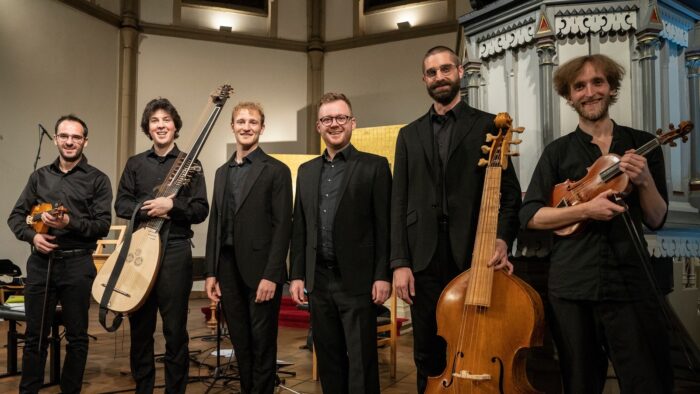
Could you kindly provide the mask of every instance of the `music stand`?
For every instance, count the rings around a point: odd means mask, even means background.
[[[234,353],[232,351],[231,357],[227,363],[223,365],[221,363],[221,352],[222,324],[221,302],[218,302],[216,310],[211,312],[216,314],[218,317],[216,328],[216,364],[213,375],[209,377],[200,379],[203,381],[206,380],[213,379],[204,394],[208,394],[215,385],[218,380],[223,380],[224,382],[223,386],[226,386],[231,380],[239,380],[239,376],[224,373],[224,366],[227,369],[232,369],[233,361],[232,361]]]

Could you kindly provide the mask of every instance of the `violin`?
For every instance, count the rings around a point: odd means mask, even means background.
[[[631,190],[628,176],[619,169],[620,156],[611,153],[602,156],[596,160],[582,179],[574,182],[567,180],[555,186],[552,192],[550,206],[556,208],[562,208],[577,205],[592,200],[601,193],[612,189],[616,194],[627,195]],[[677,129],[673,124],[669,125],[669,131],[663,134],[661,128],[655,132],[659,135],[634,151],[636,154],[644,156],[651,152],[656,148],[666,144],[672,147],[676,146],[675,139],[681,138],[684,143],[688,140],[688,134],[694,129],[694,124],[690,121],[682,121]],[[576,222],[552,231],[556,234],[563,237],[572,235],[580,231],[583,226],[584,222]]]
[[[70,212],[59,201],[52,205],[51,203],[41,203],[34,206],[26,218],[26,223],[38,233],[43,234],[48,233],[49,227],[41,219],[43,213],[45,212],[57,218],[62,218],[64,214]]]

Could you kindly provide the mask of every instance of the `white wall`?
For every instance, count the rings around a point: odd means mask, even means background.
[[[118,29],[56,1],[41,1],[3,0],[0,15],[0,116],[4,121],[0,129],[0,183],[4,186],[0,199],[0,215],[3,219],[0,229],[0,258],[9,258],[24,269],[29,252],[28,244],[18,241],[5,223],[7,217],[24,187],[32,170],[39,137],[37,123],[42,123],[53,135],[53,126],[59,116],[72,112],[84,119],[89,127],[89,145],[85,151],[90,163],[105,172],[111,179],[115,178],[117,106]],[[44,139],[39,166],[48,164],[57,157],[57,149],[50,141]]]
[[[424,53],[433,46],[440,45],[453,46],[457,38],[452,34],[438,35],[327,53],[325,59],[325,69],[324,90],[344,92],[350,98],[357,121],[358,127],[365,127],[409,123],[428,111],[431,101],[421,77],[421,66]]]
[[[240,101],[257,101],[264,106],[266,117],[266,127],[261,142],[296,141],[298,133],[304,133],[306,129],[304,110],[307,96],[307,57],[306,53],[259,48],[150,35],[143,35],[139,49],[137,109],[137,122],[134,126],[137,153],[151,147],[151,142],[140,130],[139,124],[142,110],[147,102],[156,97],[166,97],[175,105],[183,120],[183,128],[177,141],[180,148],[186,150],[201,130],[200,118],[205,107],[210,93],[221,84],[230,83],[236,92],[227,103],[200,156],[204,168],[209,197],[213,193],[214,171],[228,159],[225,144],[233,142],[230,126],[230,116],[233,106]],[[194,255],[203,256],[207,229],[206,223],[195,226]]]
[[[305,0],[274,0],[278,2],[277,35],[280,38],[301,41],[306,41],[308,36],[307,29],[307,8]]]

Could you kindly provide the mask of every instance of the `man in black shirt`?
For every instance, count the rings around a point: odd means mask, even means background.
[[[167,99],[159,98],[150,101],[145,107],[141,122],[141,129],[153,142],[152,148],[129,159],[122,174],[115,203],[116,215],[128,220],[139,203],[144,202],[136,218],[135,227],[153,218],[164,218],[169,219],[161,232],[161,239],[163,252],[161,266],[151,292],[142,307],[129,315],[131,334],[130,360],[132,375],[137,384],[136,393],[153,393],[155,375],[153,335],[155,331],[158,310],[161,314],[166,345],[164,360],[166,393],[184,393],[187,385],[189,362],[187,323],[188,302],[192,284],[191,238],[193,234],[190,226],[205,221],[209,209],[204,178],[202,171],[195,174],[187,185],[181,188],[177,196],[154,198],[154,189],[165,181],[180,152],[175,142],[182,124],[180,117],[176,109]]]
[[[237,360],[242,392],[253,394],[273,394],[276,383],[277,324],[283,285],[287,278],[286,261],[291,230],[292,191],[290,170],[285,164],[267,155],[258,144],[265,127],[263,109],[258,103],[242,102],[233,109],[231,125],[236,142],[236,151],[229,161],[217,170],[207,240],[206,292],[211,301],[221,301]]]
[[[594,393],[603,391],[609,358],[613,364],[622,393],[671,393],[673,385],[667,335],[661,311],[650,282],[644,273],[641,261],[621,214],[626,209],[609,199],[614,192],[607,191],[586,202],[561,208],[550,207],[550,200],[554,186],[568,179],[574,181],[583,178],[594,161],[603,155],[614,154],[621,156],[618,166],[634,187],[625,201],[636,232],[642,235],[642,223],[653,230],[662,228],[667,214],[667,195],[662,151],[658,148],[646,157],[635,154],[635,149],[654,138],[651,134],[616,124],[609,116],[608,107],[616,101],[624,69],[605,55],[592,55],[572,59],[555,72],[554,82],[557,90],[579,114],[579,125],[575,131],[556,140],[546,147],[533,174],[520,214],[522,226],[535,229],[557,229],[586,220],[580,233],[567,237],[555,237],[550,257],[549,298],[552,307],[551,326],[558,351],[565,393]]]
[[[297,180],[290,264],[290,292],[294,301],[300,303],[305,302],[304,287],[309,293],[314,345],[322,388],[325,393],[380,393],[376,341],[376,304],[382,304],[389,297],[391,290],[388,261],[389,207],[391,183],[390,169],[386,158],[356,150],[350,142],[355,123],[350,102],[345,95],[338,93],[325,93],[319,102],[317,128],[327,147],[322,156],[300,165]]]
[[[459,59],[451,49],[439,46],[429,49],[423,58],[423,80],[434,103],[426,114],[400,130],[396,144],[391,207],[391,265],[397,296],[410,304],[414,339],[414,359],[417,369],[417,392],[423,393],[427,384],[427,377],[442,373],[446,364],[446,342],[437,335],[436,307],[442,291],[451,280],[470,267],[485,174],[484,168],[478,166],[487,132],[495,134],[494,115],[469,107],[459,96],[459,87],[463,72]],[[520,186],[511,162],[502,175],[500,207],[495,251],[489,265],[499,269],[513,270],[508,260],[508,248],[517,233],[517,213],[520,203]]]
[[[108,234],[111,221],[112,190],[108,176],[90,165],[82,152],[88,143],[88,129],[85,123],[74,115],[66,115],[58,119],[55,126],[54,142],[58,148],[59,156],[52,164],[40,168],[30,175],[29,181],[8,218],[8,224],[18,239],[32,244],[32,252],[27,263],[27,278],[25,282],[25,306],[27,321],[20,387],[20,393],[37,393],[43,384],[48,332],[54,318],[57,302],[61,304],[62,321],[66,329],[67,350],[60,382],[61,391],[65,393],[80,393],[88,352],[88,313],[92,283],[97,272],[91,256],[98,239]],[[49,212],[41,213],[41,220],[49,229],[47,233],[39,233],[25,222],[33,206],[41,203],[60,204],[68,210],[62,216]],[[47,302],[44,306],[45,293],[48,289]],[[42,346],[39,350],[40,335]],[[50,266],[51,274],[47,275]]]

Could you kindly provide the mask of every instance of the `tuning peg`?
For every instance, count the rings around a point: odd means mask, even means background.
[[[675,129],[675,127],[673,123],[669,123],[669,130],[671,130]]]
[[[481,148],[482,153],[486,154],[490,152],[491,148],[490,147],[486,145],[482,145]]]
[[[506,154],[507,156],[516,157],[520,156],[519,152],[510,152]]]
[[[525,129],[524,127],[519,127],[517,128],[513,128],[512,131],[518,133],[522,133],[526,130]]]
[[[656,131],[657,136],[658,135],[661,135],[663,132],[664,131],[660,128],[659,127]]]
[[[511,141],[510,142],[511,145],[518,145],[522,143],[522,141],[523,140],[515,138],[517,139],[515,139]]]
[[[676,147],[677,145],[677,143],[673,141],[672,141],[667,144],[671,147]]]
[[[478,165],[478,166],[483,167],[487,165],[488,163],[488,161],[487,160],[482,158],[482,159],[479,160]]]
[[[491,134],[487,134],[486,137],[486,141],[487,143],[492,141],[497,138],[495,137],[497,136],[495,136]]]
[[[688,137],[689,136],[685,135],[681,137],[683,143],[684,143],[688,141]]]

